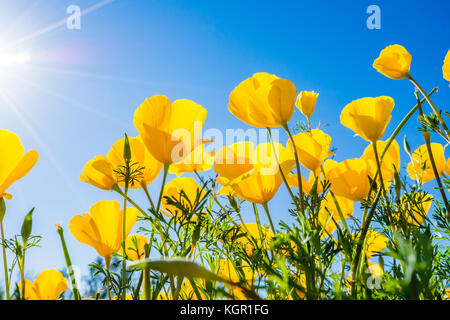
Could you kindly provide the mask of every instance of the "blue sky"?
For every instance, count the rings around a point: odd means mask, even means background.
[[[9,189],[15,198],[7,203],[8,209],[4,224],[8,238],[18,233],[25,214],[35,205],[33,232],[43,236],[42,248],[33,249],[29,255],[28,274],[32,279],[43,269],[64,267],[64,261],[55,227],[59,221],[66,230],[66,238],[74,263],[85,268],[96,256],[95,250],[76,241],[67,228],[72,216],[86,212],[92,204],[100,200],[119,199],[113,193],[99,190],[77,179],[87,161],[99,154],[106,154],[112,144],[126,132],[130,135],[138,134],[132,123],[134,111],[145,98],[157,94],[167,95],[171,99],[188,98],[200,104],[208,110],[205,128],[216,128],[224,131],[228,128],[250,128],[230,114],[227,108],[229,94],[236,85],[256,72],[268,72],[293,81],[299,90],[314,90],[320,94],[312,120],[314,126],[321,120],[332,137],[337,161],[360,156],[367,144],[339,123],[339,114],[346,104],[360,97],[387,95],[395,99],[396,105],[385,138],[415,103],[412,85],[407,81],[390,80],[375,71],[371,65],[381,49],[391,44],[402,44],[413,56],[411,73],[429,92],[435,85],[441,88],[433,100],[444,111],[450,98],[448,83],[442,77],[442,62],[450,46],[449,1],[394,1],[302,1],[158,1],[116,0],[82,17],[80,30],[68,30],[63,22],[59,27],[33,37],[25,37],[67,18],[66,8],[74,3],[85,10],[100,1],[54,0],[39,1],[21,0],[12,1],[0,0],[0,48],[15,41],[14,52],[27,52],[31,58],[29,64],[17,68],[11,76],[0,75],[0,88],[9,98],[9,104],[0,98],[0,128],[8,129],[19,135],[27,150],[36,149],[40,152],[39,162],[30,174]],[[281,189],[270,205],[274,219],[290,219],[287,211],[288,195]],[[369,30],[366,26],[366,8],[373,3],[381,7],[381,30]],[[411,122],[400,135],[399,144],[406,133],[413,150],[423,143],[420,134],[416,131],[417,123]],[[154,195],[160,187],[159,178],[149,188]],[[304,119],[296,111],[291,124]],[[141,192],[134,192],[133,197],[144,202]],[[409,161],[402,150],[402,168]],[[243,215],[247,221],[253,221],[253,215],[249,212]],[[428,182],[425,187],[431,191],[435,182]],[[285,143],[286,137],[281,134],[281,142]]]

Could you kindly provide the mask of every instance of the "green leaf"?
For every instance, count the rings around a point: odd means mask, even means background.
[[[404,144],[403,142],[404,150],[409,154],[407,155],[412,156],[411,149],[407,140],[406,134],[404,137],[404,142],[403,140]]]
[[[194,262],[182,259],[176,259],[154,260],[146,259],[142,261],[132,263],[128,266],[132,268],[142,270],[147,268],[161,272],[169,275],[190,278],[200,278],[211,281],[216,281],[237,286],[249,297],[257,300],[261,299],[255,292],[243,287],[240,283],[236,283],[221,277],[198,264]]]
[[[232,283],[225,279],[224,279],[212,272],[194,262],[181,259],[153,260],[147,259],[145,260],[130,264],[130,267],[141,270],[147,268],[171,275],[186,277],[191,278],[201,278],[212,281],[217,281],[227,283]]]

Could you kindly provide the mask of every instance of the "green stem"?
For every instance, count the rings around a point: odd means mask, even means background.
[[[339,217],[343,224],[348,234],[350,234],[350,230],[347,223],[346,224],[345,218],[343,214],[339,204],[336,198],[334,193],[330,190],[330,193],[332,197],[334,203],[337,209]],[[324,170],[323,165],[321,165],[320,168],[324,179],[326,179],[326,174]]]
[[[382,192],[380,187],[370,210],[366,218],[363,222],[358,240],[355,254],[355,258],[353,262],[352,270],[353,276],[353,281],[356,281],[359,267],[359,261],[361,257],[361,254],[367,233],[376,208],[377,204]],[[352,293],[356,292],[355,291],[355,286],[352,286]]]
[[[166,163],[164,164],[163,173],[163,178],[159,195],[158,204],[157,202],[156,210],[155,214],[159,214],[160,209],[162,201],[164,187],[166,182],[167,177],[170,164],[171,163]],[[157,228],[159,229],[165,257],[169,256],[168,255],[168,251],[167,249],[165,236],[161,226],[158,219],[155,220]],[[176,289],[173,276],[169,276],[172,293],[173,297],[174,296]]]
[[[426,99],[428,103],[433,110],[438,120],[442,126],[446,134],[446,140],[450,142],[450,131],[447,126],[440,113],[433,102],[428,95],[419,84],[412,76],[408,75],[408,79],[414,84]]]
[[[147,185],[144,183],[141,184],[143,190],[144,190],[145,193],[147,198],[148,199],[151,206],[153,210],[156,210],[153,202],[149,193]]]
[[[272,231],[274,234],[274,236],[276,232],[275,229],[274,224],[273,224],[269,210],[267,203],[267,202],[263,203],[262,205],[266,213],[269,220]]]
[[[432,151],[430,138],[430,134],[427,129],[425,125],[423,125],[423,129],[424,131],[423,135],[426,145],[427,150],[430,160],[435,177],[445,206],[447,211],[448,216],[450,217],[450,208],[440,177],[439,173],[437,169],[434,157]],[[422,117],[424,116],[423,110],[421,104],[417,91],[415,92],[417,101],[418,99],[419,112]]]
[[[122,250],[123,254],[122,261],[122,300],[126,300],[126,288],[127,284],[126,267],[126,213],[127,205],[128,183],[128,179],[126,178],[125,184],[125,188],[124,195],[125,193],[124,202],[122,225]],[[126,168],[129,168],[128,164]]]
[[[103,259],[105,259],[105,263],[107,272],[106,282],[107,286],[107,292],[108,300],[111,300],[110,280],[110,268],[111,256],[108,256]]]
[[[381,154],[381,158],[380,159],[382,160],[389,147],[403,127],[416,111],[418,110],[419,106],[417,103],[416,106],[412,108],[399,124],[386,142],[385,148]],[[428,96],[432,96],[438,89],[439,88],[434,88],[428,95]],[[420,102],[422,103],[426,101],[423,98]]]
[[[259,235],[261,240],[263,238],[263,234],[261,228],[261,224],[258,211],[257,209],[257,205],[254,203],[252,203],[255,216],[257,226]]]
[[[11,299],[10,298],[9,278],[8,273],[8,268],[6,252],[6,246],[4,233],[3,218],[0,221],[0,225],[2,241],[3,260],[4,268],[6,296],[7,300]]]
[[[288,126],[287,125],[283,125],[283,127],[287,133],[291,142],[294,154],[295,162],[296,162],[297,174],[299,188],[300,204],[300,208],[303,215],[304,217],[305,215],[305,211],[303,199],[304,199],[304,195],[303,190],[301,176],[302,178],[301,172],[299,159],[298,158],[297,149],[294,141]]]
[[[26,243],[24,243],[23,246],[23,254],[20,263],[20,270],[22,289],[22,300],[25,300],[25,268],[25,261]]]
[[[387,196],[384,184],[384,182],[381,167],[380,158],[379,160],[378,152],[376,144],[376,142],[373,142],[372,144],[376,161],[378,173],[380,178],[380,185],[382,189],[384,196],[387,202]]]
[[[300,209],[298,202],[295,197],[289,185],[279,162],[278,156],[277,156],[274,143],[271,132],[271,128],[267,128],[271,142],[272,147],[276,160],[277,161],[281,176],[286,187],[293,201],[296,205],[297,206],[297,210],[301,210]]]
[[[81,298],[76,281],[72,264],[66,244],[63,233],[63,229],[61,226],[57,225],[57,231],[60,237],[61,242],[65,259],[67,269],[70,282],[71,282],[72,291],[74,299],[75,300],[81,300]]]
[[[146,267],[143,271],[144,285],[144,300],[150,300],[151,298],[151,294],[152,288],[150,278],[150,269]],[[145,259],[148,259],[150,255],[150,251],[152,247],[153,237],[153,233],[151,233],[149,244],[145,250]]]
[[[163,174],[163,178],[161,188],[160,190],[158,202],[156,208],[156,214],[158,214],[160,209],[161,203],[162,201],[163,191],[167,177],[168,173],[168,170],[170,165],[169,163],[165,163],[164,165]]]

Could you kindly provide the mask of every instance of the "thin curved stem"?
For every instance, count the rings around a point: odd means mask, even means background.
[[[299,187],[300,205],[300,209],[303,215],[304,216],[305,216],[305,212],[304,203],[303,198],[304,200],[304,194],[303,190],[301,176],[302,178],[300,164],[297,152],[297,149],[294,141],[288,126],[287,125],[283,125],[283,127],[287,133],[291,142],[294,154],[294,156],[296,164],[298,183]]]
[[[105,263],[107,272],[106,282],[107,286],[107,292],[108,300],[111,300],[110,282],[110,266],[111,256],[108,256],[103,259],[105,259]]]
[[[442,126],[446,134],[446,139],[449,143],[450,141],[450,131],[447,126],[440,113],[433,102],[428,95],[419,84],[412,76],[408,75],[408,79],[413,83],[425,98],[432,109],[438,120]]]
[[[128,180],[127,178],[125,182],[124,203],[123,211],[122,224],[122,251],[123,255],[122,260],[122,300],[126,300],[126,284],[127,280],[126,275],[126,216],[127,202],[128,184]]]
[[[273,139],[270,128],[267,128],[271,142],[272,147],[280,172],[282,179],[291,197],[293,202],[296,204],[298,210],[300,210],[300,207],[288,183],[284,173],[282,170],[278,157],[276,153],[275,147]]]
[[[273,233],[275,234],[276,232],[274,225],[271,218],[270,212],[268,207],[267,203],[268,202],[262,204],[262,205],[265,211],[267,216]]]
[[[4,232],[3,219],[0,220],[0,225],[2,242],[3,260],[4,268],[6,296],[7,300],[11,299],[10,298],[9,278],[8,272],[8,268],[6,252],[5,245],[6,247]]]

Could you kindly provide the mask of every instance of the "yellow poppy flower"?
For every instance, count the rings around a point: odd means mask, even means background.
[[[372,276],[380,277],[384,275],[384,271],[382,267],[378,264],[370,263],[372,262],[368,261],[368,268]]]
[[[409,75],[410,68],[412,57],[408,51],[404,47],[400,45],[390,45],[384,49],[380,52],[380,56],[374,61],[373,66],[376,70],[387,77],[392,79],[399,80],[403,79]]]
[[[450,175],[450,158],[448,158],[445,166],[445,171],[444,169],[445,174]]]
[[[345,106],[340,116],[340,120],[343,125],[353,131],[362,138],[370,142],[374,142],[377,140],[381,139],[390,120],[392,118],[391,113],[395,105],[394,100],[390,97],[383,96],[375,98],[369,97],[359,99],[352,102]]]
[[[373,230],[369,230],[367,233],[366,238],[366,255],[368,259],[377,253],[380,252],[386,248],[388,243],[388,238],[385,236]]]
[[[4,198],[9,200],[13,197],[5,191],[13,184],[13,183],[27,175],[37,162],[39,156],[37,151],[33,150],[28,152],[25,155],[24,148],[19,137],[13,133],[4,129],[0,129],[0,198],[4,197]]]
[[[58,300],[61,294],[69,288],[68,285],[67,280],[60,272],[55,269],[43,270],[36,279],[32,282],[28,280],[25,280],[25,300]],[[23,282],[19,282],[19,289],[21,293],[23,289],[22,284]]]
[[[314,113],[316,102],[317,99],[319,94],[314,92],[315,91],[308,92],[310,91],[301,91],[296,100],[296,106],[305,116],[309,117]]]
[[[170,164],[175,162],[179,162],[191,153],[194,148],[202,143],[198,139],[201,132],[207,113],[206,109],[192,101],[185,99],[176,100],[172,104],[169,99],[162,95],[156,95],[147,99],[139,106],[134,115],[134,124],[149,152],[160,162]]]
[[[181,287],[179,299],[190,300],[198,300],[198,297],[192,285],[191,281],[196,281],[197,291],[200,295],[201,299],[204,300],[207,298],[200,288],[205,288],[206,284],[204,280],[200,279],[193,280],[186,279],[183,283]]]
[[[435,177],[431,162],[426,145],[422,145],[413,152],[412,156],[412,160],[407,166],[407,171],[411,179],[415,180],[417,179],[423,183],[433,180]],[[441,176],[444,172],[446,167],[446,163],[444,153],[444,148],[441,144],[437,143],[431,143],[431,149],[438,173]]]
[[[314,129],[310,132],[302,132],[297,134],[293,136],[295,146],[298,156],[299,160],[303,166],[312,171],[317,171],[325,160],[325,159],[330,156],[335,154],[329,150],[331,143],[331,137],[322,131],[318,129]],[[288,140],[287,144],[291,151],[294,152],[291,140]]]
[[[250,142],[238,142],[229,146],[225,146],[218,151],[214,161],[214,170],[219,176],[216,181],[223,185],[228,185],[229,183],[245,174],[249,174],[254,168],[254,145]]]
[[[126,253],[127,258],[132,261],[142,260],[145,256],[145,245],[148,244],[148,240],[146,236],[135,234],[133,234],[128,236],[125,243]],[[123,254],[123,250],[121,249],[122,254]]]
[[[326,231],[327,232],[323,232],[322,237],[328,236],[328,234],[332,234],[336,228],[335,222],[338,223],[341,219],[338,210],[331,193],[327,193],[324,199],[322,200],[321,205],[319,212],[319,221]],[[343,197],[335,196],[337,202],[341,211],[342,215],[346,218],[350,217],[353,213],[353,201]]]
[[[303,192],[310,194],[314,180],[314,176],[312,180],[310,175],[310,180],[306,180],[302,175],[301,179]],[[297,174],[291,173],[289,173],[286,177],[289,186],[292,187],[299,188]],[[318,184],[317,189],[317,193],[321,193],[320,189]]]
[[[270,229],[263,227],[261,227],[262,238],[261,237],[259,231],[258,225],[255,223],[246,223],[245,226],[240,225],[239,237],[235,239],[235,243],[236,243],[240,246],[246,251],[247,255],[251,256],[255,249],[255,243],[257,248],[262,248],[262,240],[264,240],[264,249],[269,251],[271,242],[274,235]],[[229,239],[233,236],[230,234]]]
[[[99,201],[90,208],[89,212],[82,215],[73,216],[69,224],[69,228],[73,236],[79,241],[93,247],[97,251],[99,255],[107,259],[111,257],[113,252],[117,252],[121,249],[122,233],[122,228],[123,210],[120,210],[120,204],[116,201]],[[130,232],[140,215],[139,210],[129,207],[126,212],[126,235]]]
[[[180,178],[176,178],[172,180],[166,184],[163,190],[162,206],[164,214],[169,217],[176,216],[180,216],[184,213],[179,208],[174,205],[169,204],[167,197],[172,200],[175,199],[180,202],[183,206],[185,208],[191,213],[194,205],[196,204],[197,195],[199,196],[198,201],[202,200],[206,193],[207,192],[200,187],[194,178],[189,178],[184,177]],[[193,221],[197,221],[197,216],[192,216]],[[182,190],[184,193],[183,197],[181,194]]]
[[[316,179],[317,179],[317,188],[316,192],[319,194],[323,192],[323,181],[327,180],[326,175],[329,170],[334,167],[339,163],[335,161],[330,159],[326,159],[323,163],[320,169],[315,172],[310,172],[309,181],[302,177],[302,183],[303,191],[310,194],[311,190]],[[288,174],[286,177],[289,186],[298,188],[298,179],[296,174]],[[323,175],[322,168],[325,173]]]
[[[227,259],[219,259],[218,263],[219,265],[217,274],[221,277],[225,279],[229,280],[233,282],[240,282],[241,276],[245,281],[250,282],[253,280],[254,276],[253,272],[251,268],[248,264],[244,262],[240,267],[240,272],[238,272],[231,261]],[[242,290],[234,286],[228,284],[226,285],[231,292],[230,292],[234,297],[235,300],[245,300],[247,299],[245,295]]]
[[[213,164],[214,160],[214,151],[209,152],[205,152],[205,145],[201,144],[194,149],[188,156],[179,162],[172,164],[169,168],[169,172],[178,176],[185,172],[198,172],[210,170]]]
[[[157,160],[147,151],[145,146],[140,137],[128,137],[131,153],[131,160],[130,164],[132,170],[136,170],[140,169],[141,173],[136,179],[138,183],[128,186],[132,188],[140,188],[144,185],[147,185],[154,181],[158,175],[163,165],[162,163]],[[125,166],[124,155],[123,157],[125,138],[122,138],[115,142],[106,157],[109,161],[114,169],[115,170],[119,170],[121,166]],[[119,175],[115,172],[116,178],[114,180],[119,181],[118,185],[124,187],[123,176]]]
[[[216,157],[214,169],[216,173],[222,174],[216,181],[225,186],[218,192],[221,194],[231,194],[244,200],[255,203],[264,204],[271,200],[275,195],[282,182],[282,177],[278,166],[277,157],[284,173],[291,171],[295,163],[291,152],[280,144],[275,143],[275,153],[272,147],[271,143],[264,143],[257,146],[256,150],[252,150],[252,143],[239,143],[239,145],[234,145],[225,147],[217,153],[220,158]],[[240,160],[242,164],[236,164],[236,159]],[[223,162],[228,160],[231,162]]]
[[[399,172],[400,168],[400,149],[398,143],[394,140],[393,140],[385,154],[382,161],[380,160],[383,179],[386,181],[393,179],[395,171],[395,167]],[[368,145],[365,150],[361,158],[367,162],[369,170],[370,177],[373,179],[378,170],[374,150],[372,145]],[[379,158],[381,155],[386,146],[386,142],[380,140],[376,142],[378,154]]]
[[[86,182],[94,186],[104,190],[110,190],[119,182],[116,174],[114,171],[115,169],[109,160],[104,156],[97,156],[91,160],[84,166],[83,170],[83,174],[79,174],[79,180]]]
[[[370,188],[369,171],[367,164],[364,160],[358,158],[345,160],[334,167],[326,174],[331,184],[330,189],[336,195],[344,197],[354,201],[359,201],[368,196]]]
[[[240,120],[252,126],[263,128],[284,126],[289,122],[293,114],[295,101],[297,93],[295,85],[291,81],[266,73],[256,73],[252,77],[245,80],[238,85],[230,94],[229,111]]]
[[[450,81],[450,50],[449,50],[446,55],[442,69],[443,73],[443,76],[445,80]]]
[[[401,201],[401,205],[398,212],[394,213],[394,219],[405,219],[409,223],[417,226],[422,224],[425,222],[425,218],[429,211],[433,202],[433,196],[421,193],[416,193],[412,194],[406,194],[402,197]]]

